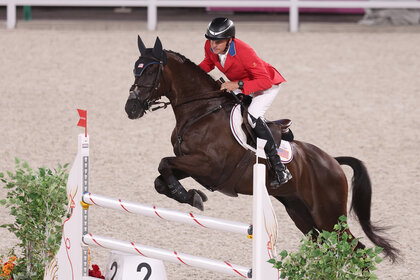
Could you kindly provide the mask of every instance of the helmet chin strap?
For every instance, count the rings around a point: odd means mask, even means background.
[[[223,52],[224,55],[228,49],[230,45],[231,41],[232,38],[229,38],[225,48]]]

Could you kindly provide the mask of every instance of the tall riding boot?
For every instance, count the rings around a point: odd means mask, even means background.
[[[268,141],[267,142],[264,148],[265,152],[269,159],[272,165],[275,172],[276,179],[270,182],[270,188],[274,189],[278,188],[280,185],[285,183],[293,177],[290,172],[287,168],[282,162],[278,154],[273,136],[269,128],[263,119],[261,117],[256,120],[256,125],[254,129],[255,132],[258,137]]]

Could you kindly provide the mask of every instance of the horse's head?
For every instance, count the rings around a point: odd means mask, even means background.
[[[160,90],[161,80],[163,77],[163,67],[166,63],[166,54],[163,50],[162,45],[158,37],[157,37],[153,48],[146,48],[139,35],[138,37],[138,46],[140,53],[140,57],[135,63],[133,73],[134,71],[135,80],[129,91],[129,97],[125,106],[125,110],[130,119],[136,119],[142,117],[145,113],[161,96]]]

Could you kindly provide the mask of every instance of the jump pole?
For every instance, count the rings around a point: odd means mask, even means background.
[[[205,216],[200,215],[196,215],[191,212],[187,213],[158,207],[157,206],[131,202],[90,193],[84,193],[82,197],[82,201],[87,204],[117,210],[123,212],[134,214],[171,221],[198,226],[203,228],[219,230],[241,234],[251,237],[252,235],[252,226],[248,224]]]
[[[277,236],[277,222],[265,185],[265,164],[254,164],[254,192],[253,227],[247,224],[176,211],[138,203],[129,202],[89,193],[89,137],[86,132],[78,136],[78,153],[71,169],[67,185],[67,193],[69,201],[68,211],[70,216],[63,224],[63,232],[62,243],[56,257],[46,269],[46,275],[43,279],[74,280],[97,279],[88,276],[89,264],[88,245],[96,246],[140,256],[196,267],[239,277],[257,280],[279,280],[279,272],[266,261],[275,256],[275,244]],[[99,206],[140,215],[159,218],[198,226],[237,233],[245,235],[253,234],[253,267],[251,268],[226,262],[153,247],[137,243],[118,240],[90,233],[88,226],[88,212],[89,206]],[[257,158],[259,153],[264,153],[260,148],[265,146],[258,141]]]

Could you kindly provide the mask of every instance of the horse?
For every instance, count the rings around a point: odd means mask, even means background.
[[[156,191],[182,203],[186,203],[201,210],[207,197],[201,190],[191,189],[187,191],[179,181],[189,176],[210,191],[218,191],[229,196],[253,195],[252,170],[254,155],[237,143],[231,133],[229,120],[231,110],[237,102],[232,96],[220,90],[220,84],[198,66],[184,56],[173,51],[163,49],[161,40],[157,37],[153,48],[146,48],[139,35],[138,44],[140,55],[134,66],[134,83],[131,87],[125,109],[129,119],[140,119],[147,111],[151,111],[171,105],[176,119],[176,125],[171,136],[175,156],[162,158],[158,168],[159,174],[154,183]],[[376,245],[382,247],[385,255],[392,261],[396,260],[399,250],[393,246],[391,241],[378,233],[384,229],[371,224],[371,207],[372,187],[368,172],[362,161],[353,157],[332,157],[319,148],[309,143],[294,140],[290,142],[293,150],[293,160],[286,165],[294,177],[277,189],[267,188],[268,193],[283,204],[288,214],[300,231],[305,234],[319,230],[332,231],[340,216],[347,215],[348,184],[347,179],[340,165],[350,166],[353,170],[351,210],[354,211],[365,234]],[[269,126],[278,144],[282,136],[281,125],[277,122],[271,122]],[[268,168],[267,181],[275,174]],[[365,248],[360,240],[356,248]],[[159,101],[164,95],[170,102]]]

